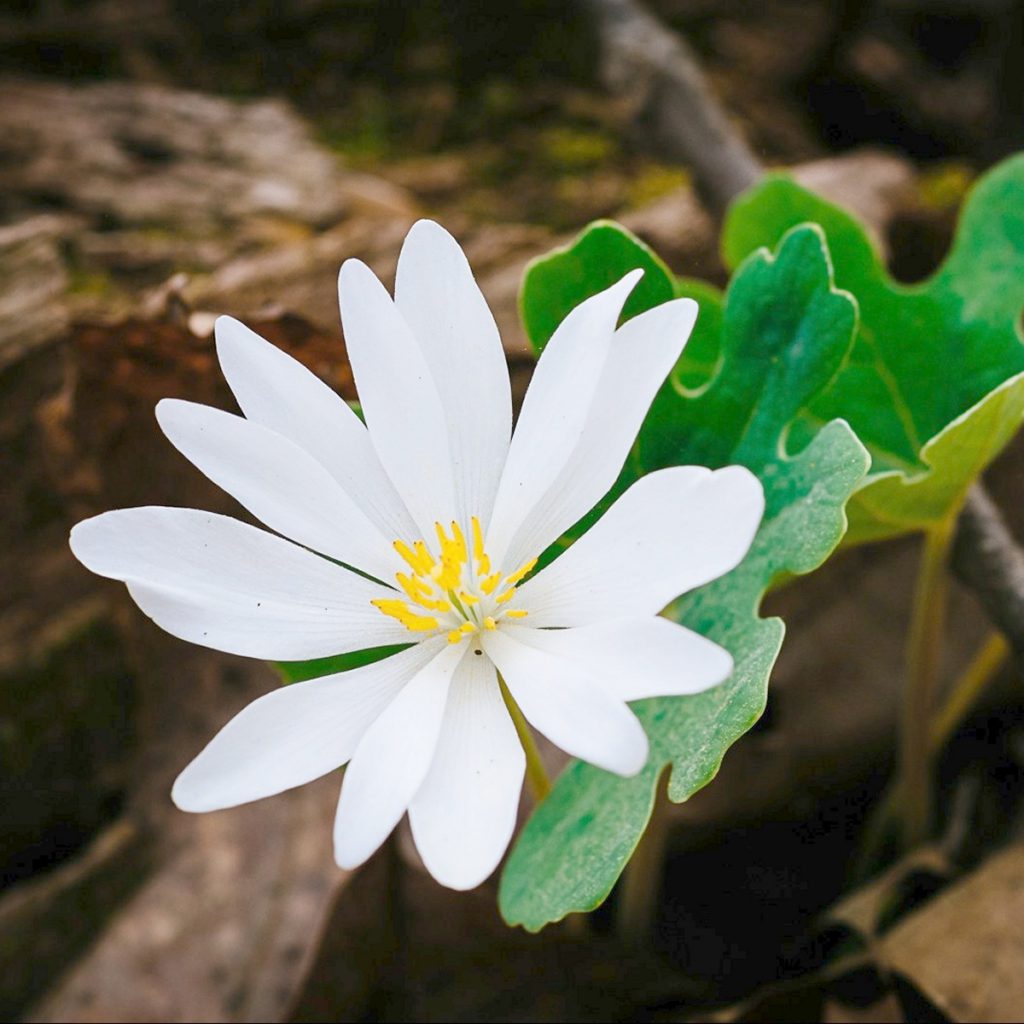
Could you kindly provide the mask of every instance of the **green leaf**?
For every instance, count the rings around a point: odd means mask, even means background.
[[[753,255],[735,276],[724,303],[704,285],[699,323],[706,352],[716,352],[714,377],[684,359],[656,400],[641,433],[633,461],[636,472],[684,462],[719,466],[740,461],[759,474],[766,491],[766,515],[749,555],[732,573],[675,603],[670,616],[719,642],[733,654],[736,670],[726,683],[698,696],[644,700],[633,705],[651,740],[651,754],[644,772],[627,780],[579,762],[572,763],[530,818],[508,860],[500,887],[500,907],[507,921],[535,930],[572,912],[591,910],[606,898],[647,826],[659,776],[671,765],[669,797],[678,803],[712,780],[728,748],[756,722],[765,707],[768,678],[783,638],[783,622],[757,615],[764,591],[781,575],[812,571],[834,550],[845,530],[844,504],[867,470],[870,458],[849,427],[838,420],[807,434],[797,455],[786,447],[791,425],[836,375],[850,348],[856,325],[856,306],[851,297],[834,289],[824,239],[816,227],[804,227],[787,235],[774,258],[765,251]],[[578,260],[579,294],[566,298],[572,305],[602,287],[609,274],[605,263],[588,285],[586,251],[569,249],[548,258]],[[543,306],[546,280],[557,280],[556,267],[547,263],[544,277],[527,274],[524,302]],[[602,224],[602,232],[616,230],[623,236],[603,251],[628,252],[629,235]],[[677,282],[674,292],[686,292],[693,283]]]
[[[1000,164],[977,184],[966,203],[952,250],[941,268],[926,282],[912,286],[899,285],[887,272],[861,225],[851,216],[780,175],[772,175],[733,205],[722,237],[725,260],[734,266],[760,246],[772,246],[796,224],[812,221],[823,226],[835,264],[836,282],[856,295],[860,308],[860,328],[849,363],[812,407],[812,417],[801,428],[841,416],[851,424],[872,455],[872,471],[850,505],[850,542],[874,540],[928,527],[957,513],[969,485],[1014,435],[1024,418],[1024,353],[1019,326],[1024,299],[1024,155]]]
[[[408,643],[371,648],[334,656],[299,662],[276,662],[275,666],[283,678],[283,682],[287,684],[342,672],[374,663],[408,648]]]
[[[663,303],[675,296],[672,274],[650,248],[609,221],[597,221],[587,227],[572,245],[531,261],[526,270],[526,281],[520,295],[520,312],[524,327],[536,351],[540,352],[563,319],[583,299],[614,284],[629,271],[639,267],[646,272],[627,302],[624,312],[625,319]]]

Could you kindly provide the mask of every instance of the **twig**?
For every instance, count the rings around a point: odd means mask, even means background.
[[[952,557],[952,567],[961,582],[973,591],[995,627],[1004,634],[1017,657],[1024,658],[1024,553],[1011,534],[1000,511],[981,484],[977,484],[970,490],[960,517]]]
[[[692,171],[699,192],[718,216],[732,199],[760,179],[764,168],[735,129],[710,89],[691,46],[633,0],[579,0],[593,18],[601,43],[601,75],[609,91],[628,101],[636,120],[643,123],[645,143],[668,160],[688,165]]]
[[[648,139],[666,157],[689,166],[699,191],[719,218],[731,201],[762,177],[763,167],[728,118],[700,72],[696,56],[685,41],[632,0],[578,0],[593,16],[603,49],[602,73],[607,87],[617,94],[634,99],[638,115],[649,120]],[[1024,660],[1024,553],[1013,538],[997,508],[980,483],[972,486],[960,517],[951,566],[961,582],[975,593],[995,627],[1005,634],[1017,657]]]

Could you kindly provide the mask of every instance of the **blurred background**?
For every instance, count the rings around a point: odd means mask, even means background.
[[[457,896],[424,879],[403,834],[354,878],[334,868],[329,836],[338,776],[238,811],[190,818],[171,807],[169,782],[234,711],[278,683],[270,667],[191,647],[159,632],[128,603],[121,588],[89,576],[66,550],[70,524],[109,507],[164,503],[238,512],[159,435],[151,408],[167,395],[234,407],[216,369],[211,332],[216,314],[238,315],[353,398],[336,309],[335,274],[344,257],[361,256],[389,281],[405,230],[424,213],[440,220],[461,239],[500,324],[520,397],[533,364],[517,321],[516,295],[524,264],[598,217],[616,217],[652,244],[677,272],[723,283],[714,204],[704,203],[686,163],[651,123],[650,96],[610,82],[600,20],[590,2],[333,0],[6,0],[0,8],[0,670],[0,1017],[55,1021],[484,1020],[682,1020],[702,1006],[724,1006],[815,967],[838,934],[826,911],[844,889],[865,809],[887,778],[895,719],[914,554],[911,543],[849,553],[770,603],[792,623],[766,719],[730,753],[720,778],[679,811],[655,947],[625,951],[614,943],[607,909],[595,914],[589,938],[562,924],[534,937],[503,928],[492,887]],[[764,164],[791,166],[801,181],[864,216],[900,280],[923,278],[944,255],[962,197],[977,173],[1024,144],[1024,5],[1013,0],[650,0],[647,7],[692,47],[732,125]],[[951,778],[974,766],[970,840],[980,845],[1020,827],[1007,805],[1024,761],[1020,695],[1009,678],[961,732],[941,768]],[[985,631],[980,613],[957,593],[948,673],[961,668]],[[873,1002],[870,980],[860,990],[812,994],[813,1019],[856,1020],[850,1005]],[[995,468],[990,487],[1020,526],[1019,443]],[[906,967],[907,999],[937,1015],[935,994]],[[914,901],[941,871],[931,863],[910,877],[904,899]]]

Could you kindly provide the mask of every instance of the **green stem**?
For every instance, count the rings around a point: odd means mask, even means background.
[[[931,746],[933,756],[941,751],[971,710],[981,694],[1010,658],[1010,647],[1003,634],[993,631],[979,649],[950,692],[932,727],[931,734]]]
[[[926,531],[915,591],[911,626],[907,650],[907,675],[903,706],[900,753],[900,777],[903,818],[902,840],[904,848],[911,849],[927,839],[932,817],[931,752],[930,734],[945,623],[948,585],[948,565],[957,517],[952,516]]]
[[[532,732],[522,713],[511,694],[502,676],[498,673],[498,682],[503,699],[511,717],[525,754],[527,763],[526,772],[527,782],[535,803],[543,801],[551,791],[551,783]]]
[[[952,688],[943,706],[930,727],[930,754],[932,759],[940,753],[972,708],[983,691],[1006,663],[1010,654],[1009,644],[1001,633],[992,632]],[[867,877],[874,865],[894,819],[900,814],[902,790],[896,785],[890,785],[877,803],[865,828],[855,874],[859,877]]]
[[[646,829],[624,872],[617,912],[617,930],[621,939],[628,944],[638,947],[648,941],[654,922],[664,869],[665,852],[669,833],[669,801],[667,795],[667,775],[659,779],[651,816]]]

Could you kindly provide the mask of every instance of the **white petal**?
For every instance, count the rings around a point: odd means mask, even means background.
[[[363,734],[385,707],[398,695],[404,685],[437,653],[441,642],[433,639],[375,663],[346,672],[281,687],[257,699],[232,718],[178,777],[172,791],[172,799],[182,811],[203,812],[231,807],[276,794],[319,778],[349,760]]]
[[[493,518],[487,533],[487,549],[494,564],[515,566],[540,552],[528,548],[529,538],[520,539],[530,513],[551,487],[556,485],[582,434],[610,349],[615,326],[626,299],[643,273],[636,269],[610,288],[586,300],[570,312],[555,332],[540,357],[524,401],[499,486]]]
[[[388,581],[402,566],[392,546],[392,538],[385,537],[318,461],[289,439],[255,422],[198,404],[166,399],[157,404],[157,421],[172,444],[206,475],[267,526],[298,543]]]
[[[713,472],[697,467],[677,467],[652,473],[635,483],[582,538],[518,590],[516,605],[528,610],[531,627],[584,625],[593,622],[655,615],[677,596],[724,574],[741,562],[752,541],[764,511],[763,489],[758,479],[744,467],[732,466]]]
[[[560,474],[532,509],[516,536],[516,550],[510,560],[515,564],[546,549],[606,495],[618,477],[656,393],[678,359],[696,320],[697,304],[686,298],[668,302],[631,319],[615,333],[580,438]]]
[[[433,536],[433,523],[450,521],[456,514],[452,456],[445,413],[435,381],[420,346],[386,290],[366,265],[352,258],[343,264],[339,277],[339,295],[347,348],[373,447],[424,537]]]
[[[497,327],[460,246],[448,232],[433,221],[421,220],[412,227],[401,250],[395,282],[395,303],[412,330],[432,372],[446,415],[453,462],[457,469],[454,480],[460,520],[465,524],[473,514],[488,522],[510,441],[512,416],[509,375]]]
[[[410,640],[409,631],[371,606],[370,600],[394,593],[270,533],[221,515],[190,509],[147,507],[109,512],[78,524],[71,532],[71,548],[80,561],[97,574],[126,582],[135,601],[160,627],[183,639],[226,652],[267,659],[303,660]]]
[[[652,697],[695,694],[723,682],[733,671],[733,659],[725,649],[697,633],[666,619],[656,617],[608,622],[565,629],[536,629],[519,626],[509,630],[515,638],[537,649],[568,660],[600,681],[607,691],[625,702]]]
[[[494,666],[486,656],[466,656],[453,678],[438,746],[429,772],[408,809],[413,836],[426,867],[437,881],[459,891],[473,888],[485,880],[498,865],[514,831],[525,768],[525,756],[498,686]]]
[[[231,317],[219,317],[215,327],[218,358],[231,390],[246,417],[295,442],[325,467],[347,493],[390,538],[412,539],[418,534],[409,515],[379,461],[364,424],[342,398],[302,364]]]
[[[428,771],[436,749],[452,675],[465,652],[464,645],[445,645],[442,651],[412,678],[364,734],[346,771],[335,821],[334,838],[336,862],[343,868],[353,868],[364,862],[388,836],[405,812]]]
[[[641,770],[647,759],[648,741],[640,722],[624,702],[608,693],[597,679],[571,662],[521,643],[511,632],[499,629],[485,634],[482,639],[486,652],[494,662],[527,720],[558,747],[597,766],[624,776],[632,776]]]

